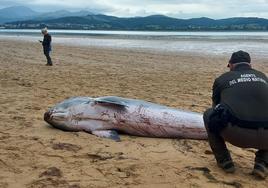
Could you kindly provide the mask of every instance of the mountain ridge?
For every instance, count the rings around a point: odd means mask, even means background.
[[[23,6],[11,6],[13,7],[9,7],[1,9],[0,10],[0,24],[6,23],[9,22],[21,21],[30,20],[39,20],[50,19],[54,19],[62,17],[73,16],[85,16],[92,13],[86,10],[82,10],[75,12],[68,11],[63,9],[64,10],[60,10],[48,12],[38,12],[31,9],[27,7]]]
[[[239,30],[268,31],[268,19],[253,17],[237,17],[221,19],[213,19],[206,17],[184,19],[174,18],[163,15],[152,15],[144,17],[122,17],[110,16],[102,14],[96,14],[86,11],[72,12],[63,10],[35,15],[30,19],[25,19],[17,21],[11,21],[1,25],[2,27],[12,29],[39,29],[46,26],[52,29],[85,29],[108,30],[142,30],[165,31],[227,31],[229,30],[234,31]],[[0,11],[0,18],[1,16],[1,9]]]

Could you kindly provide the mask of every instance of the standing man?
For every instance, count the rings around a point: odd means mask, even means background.
[[[43,50],[45,57],[46,55],[47,60],[47,64],[45,65],[50,66],[54,65],[52,63],[52,61],[50,56],[51,48],[51,44],[52,38],[50,34],[48,33],[47,28],[42,29],[41,31],[44,36],[43,41],[40,41],[40,44],[41,42],[43,46]]]
[[[250,55],[247,52],[239,51],[232,54],[228,64],[230,71],[222,75],[215,80],[213,87],[213,93],[212,98],[213,104],[213,108],[207,110],[204,114],[204,121],[208,135],[209,143],[216,159],[218,166],[228,173],[233,173],[235,169],[231,156],[226,146],[225,141],[227,141],[236,146],[243,148],[253,148],[257,149],[254,168],[252,174],[258,178],[265,179],[268,174],[268,80],[265,74],[252,68]]]

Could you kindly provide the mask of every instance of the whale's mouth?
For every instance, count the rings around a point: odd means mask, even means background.
[[[53,127],[59,129],[63,130],[64,131],[77,131],[76,129],[70,126],[66,122],[68,118],[68,114],[62,111],[56,112],[52,110],[50,110],[44,113],[44,120]]]
[[[45,112],[44,116],[44,120],[48,123],[50,123],[51,117],[52,112],[50,111],[46,111],[48,112]]]
[[[64,111],[57,111],[49,110],[51,111],[47,111],[44,115],[44,120],[48,123],[52,124],[55,123],[64,122],[68,120],[68,113],[67,113]]]

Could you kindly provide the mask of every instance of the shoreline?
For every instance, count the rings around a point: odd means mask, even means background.
[[[132,50],[153,52],[164,53],[177,53],[196,54],[200,56],[204,55],[211,56],[216,56],[223,57],[229,56],[235,51],[241,50],[248,51],[252,55],[253,59],[268,59],[268,43],[264,40],[258,39],[250,40],[214,39],[180,39],[172,38],[168,39],[132,38],[117,37],[107,36],[75,36],[67,35],[59,36],[55,35],[53,38],[53,44],[57,45],[61,45],[81,47],[105,48],[121,50],[124,49]],[[0,35],[0,40],[20,41],[33,42],[33,43],[38,40],[42,40],[42,36],[40,35],[33,36],[29,35]],[[260,45],[263,48],[259,48]]]

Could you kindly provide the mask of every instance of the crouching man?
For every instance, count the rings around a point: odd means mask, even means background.
[[[213,94],[212,99],[213,103],[213,107],[204,113],[204,121],[208,135],[209,143],[216,159],[218,166],[228,173],[233,173],[235,170],[234,164],[225,143],[225,141],[242,148],[253,148],[257,149],[254,168],[252,174],[259,178],[264,179],[267,177],[268,173],[268,80],[265,74],[252,68],[250,55],[247,52],[239,51],[232,54],[228,64],[230,71],[222,75],[215,80],[213,87]]]

